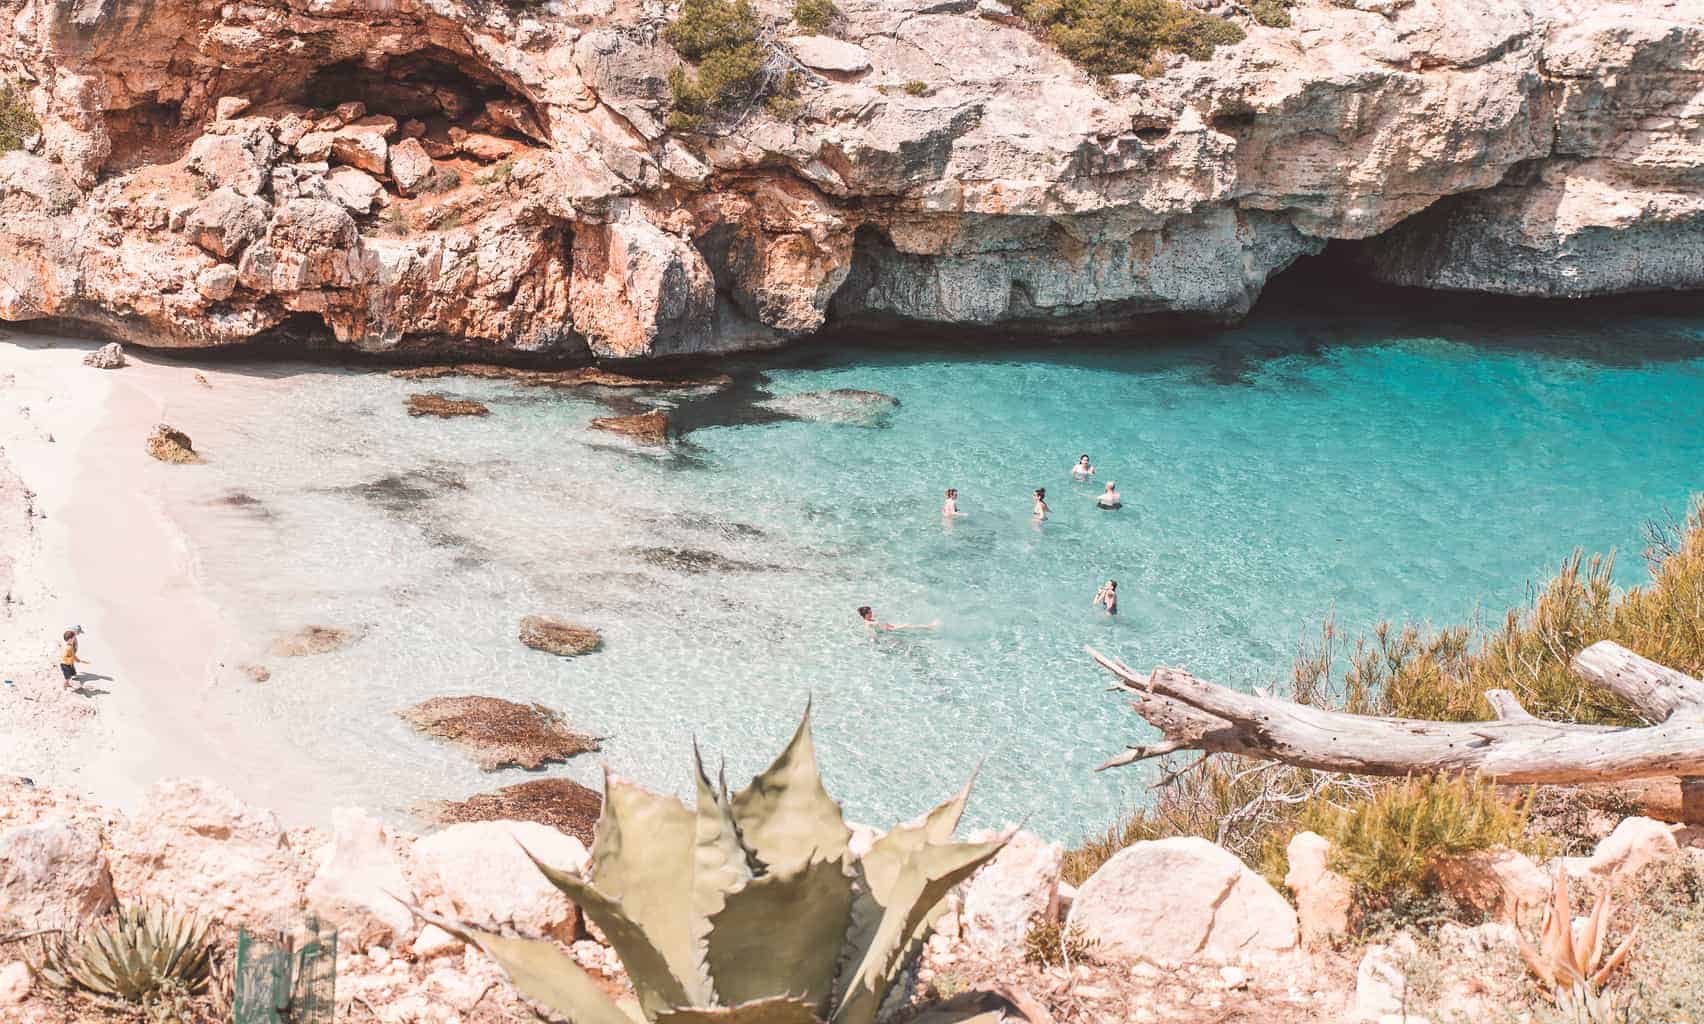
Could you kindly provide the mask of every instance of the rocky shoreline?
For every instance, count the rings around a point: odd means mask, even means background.
[[[1448,892],[1483,909],[1483,925],[1446,924],[1434,935],[1393,932],[1370,944],[1348,938],[1349,887],[1328,868],[1329,843],[1309,832],[1291,841],[1284,892],[1205,839],[1182,837],[1136,843],[1110,859],[1078,888],[1061,882],[1063,848],[1018,831],[998,856],[948,897],[946,914],[924,949],[908,994],[921,1005],[981,986],[1001,993],[1012,1021],[1264,1020],[1370,1022],[1401,1019],[1421,942],[1448,978],[1440,1020],[1481,1019],[1505,1010],[1509,992],[1478,978],[1519,971],[1514,920],[1531,921],[1550,892],[1550,872],[1511,850],[1460,857],[1443,876]],[[0,780],[0,891],[7,927],[23,930],[91,920],[118,903],[163,900],[213,923],[218,936],[291,927],[309,912],[339,929],[338,1020],[446,1024],[527,1019],[525,1004],[485,955],[411,914],[404,902],[487,929],[554,940],[614,994],[627,990],[616,955],[521,851],[559,868],[584,871],[588,860],[581,818],[571,834],[536,820],[463,820],[419,837],[392,828],[357,809],[338,809],[329,830],[291,828],[206,779],[169,779],[152,787],[134,815],[115,812],[75,794],[11,778]],[[1704,836],[1642,817],[1622,820],[1589,856],[1557,859],[1554,867],[1589,891],[1704,867]],[[0,1001],[7,1019],[42,1024],[90,1020],[96,1008],[41,985],[19,966],[26,947],[0,949]],[[1080,949],[1073,962],[1049,964],[1036,959],[1033,934],[1042,926],[1062,929]],[[555,793],[505,805],[532,818],[558,815],[568,797]],[[877,833],[854,826],[852,847],[865,849]]]
[[[769,348],[828,329],[907,324],[1067,334],[1241,318],[1272,276],[1337,239],[1362,241],[1360,261],[1375,280],[1429,288],[1562,297],[1704,286],[1704,193],[1698,186],[1704,9],[1697,3],[1302,2],[1289,7],[1284,28],[1255,24],[1226,4],[1248,37],[1199,61],[1171,54],[1150,72],[1097,82],[1046,44],[1003,3],[843,2],[831,38],[789,30],[787,7],[759,3],[759,16],[800,70],[794,113],[755,108],[722,133],[670,130],[668,77],[681,59],[660,37],[668,15],[633,5],[570,11],[497,4],[348,4],[308,12],[270,1],[244,7],[175,0],[136,20],[108,10],[6,0],[1,68],[42,126],[28,148],[0,156],[0,319],[59,323],[140,345],[199,348],[329,336],[347,348],[398,356],[647,359]]]

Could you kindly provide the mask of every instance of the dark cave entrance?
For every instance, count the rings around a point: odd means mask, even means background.
[[[544,141],[548,126],[536,106],[497,77],[470,63],[466,56],[434,45],[403,55],[392,57],[377,67],[353,60],[322,67],[309,77],[300,90],[301,102],[326,110],[353,100],[363,103],[370,114],[424,122],[435,134],[456,126]]]

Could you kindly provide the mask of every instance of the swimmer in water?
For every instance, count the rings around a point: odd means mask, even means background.
[[[912,630],[933,630],[939,627],[939,619],[927,624],[884,623],[876,619],[871,606],[861,606],[857,610],[859,616],[868,632],[873,635],[879,632],[888,632]]]
[[[1117,616],[1117,585],[1115,580],[1109,580],[1099,589],[1092,604],[1097,607],[1104,607],[1107,615],[1112,616]]]
[[[1037,488],[1034,492],[1034,500],[1033,519],[1038,522],[1045,521],[1051,511],[1045,500],[1045,488]]]
[[[1074,478],[1080,481],[1086,480],[1096,474],[1091,464],[1089,455],[1085,453],[1080,456],[1078,463],[1073,466],[1071,471]]]
[[[1109,510],[1121,508],[1121,497],[1116,488],[1116,482],[1108,482],[1104,491],[1096,500],[1098,508]]]
[[[944,518],[964,517],[966,513],[960,511],[957,506],[958,491],[954,488],[948,488],[945,492],[945,501],[942,507],[941,513]]]

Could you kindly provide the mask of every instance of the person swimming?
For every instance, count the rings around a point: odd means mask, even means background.
[[[1045,521],[1051,511],[1045,500],[1045,488],[1037,488],[1034,492],[1034,500],[1033,519],[1038,522]]]
[[[1121,507],[1121,494],[1117,491],[1115,482],[1108,482],[1104,492],[1096,498],[1096,503],[1099,508],[1107,510],[1113,510]]]
[[[948,488],[945,492],[945,500],[941,512],[942,516],[947,518],[962,517],[967,514],[960,511],[957,506],[957,500],[958,492],[956,488]]]
[[[1117,585],[1115,580],[1108,580],[1099,590],[1094,598],[1093,606],[1103,607],[1109,616],[1117,616]]]
[[[878,620],[875,616],[871,606],[859,606],[857,612],[867,631],[873,635],[878,632],[888,632],[912,630],[933,630],[939,627],[939,619],[927,624],[886,623]]]
[[[1095,475],[1095,468],[1091,465],[1089,454],[1081,454],[1078,461],[1071,469],[1072,474],[1079,482]]]

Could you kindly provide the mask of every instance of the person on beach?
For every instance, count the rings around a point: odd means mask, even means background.
[[[964,517],[966,513],[960,511],[957,506],[958,491],[954,488],[948,488],[945,492],[945,501],[941,511],[943,517],[948,518]]]
[[[1106,614],[1110,616],[1117,616],[1117,585],[1115,580],[1109,580],[1099,589],[1092,604],[1097,607],[1104,607]]]
[[[1034,502],[1033,519],[1037,522],[1045,521],[1051,511],[1045,500],[1045,488],[1037,488],[1033,494]]]
[[[857,610],[859,616],[868,632],[873,635],[879,632],[888,632],[912,630],[933,630],[939,627],[939,619],[927,624],[884,623],[878,620],[875,616],[871,606],[861,606]]]
[[[60,657],[60,665],[65,688],[75,690],[74,684],[78,673],[77,664],[89,664],[86,660],[79,657],[77,647],[78,629],[66,629],[63,634],[64,643]]]
[[[1073,466],[1071,471],[1074,478],[1080,481],[1086,480],[1095,475],[1095,469],[1091,464],[1089,454],[1081,454],[1077,463]]]
[[[1096,498],[1097,507],[1106,510],[1113,510],[1121,507],[1121,494],[1117,491],[1115,482],[1108,482],[1104,492]]]

